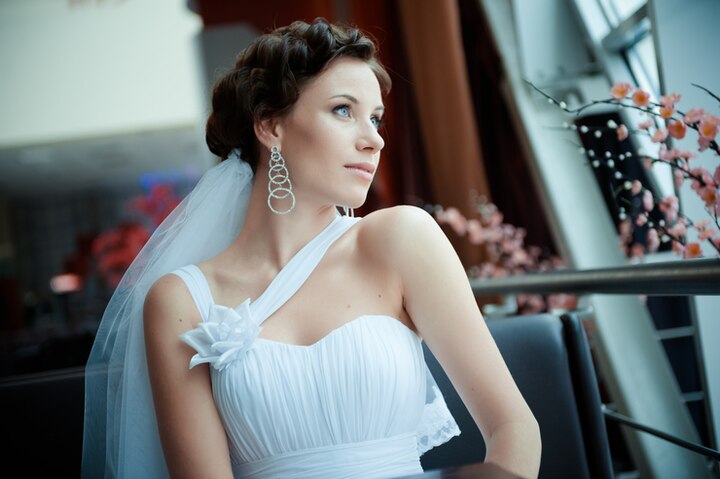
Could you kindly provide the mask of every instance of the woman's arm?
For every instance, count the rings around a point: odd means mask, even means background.
[[[213,399],[210,380],[209,368],[205,363],[189,370],[189,360],[195,352],[178,338],[180,334],[195,327],[200,320],[198,311],[183,281],[175,275],[166,275],[158,280],[149,291],[144,304],[144,328],[148,367],[159,431],[165,458],[170,474],[173,478],[232,478],[227,438]]]
[[[372,230],[377,243],[375,249],[399,276],[403,293],[404,307],[419,332],[444,369],[478,426],[486,442],[486,460],[523,477],[537,477],[540,462],[541,444],[538,424],[518,389],[481,315],[462,264],[444,233],[432,217],[423,210],[413,207],[396,207],[385,210],[373,220]]]

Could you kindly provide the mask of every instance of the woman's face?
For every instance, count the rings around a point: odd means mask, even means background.
[[[297,101],[289,113],[279,121],[280,145],[298,201],[309,201],[357,208],[363,204],[379,161],[384,142],[378,131],[383,114],[383,103],[379,83],[371,68],[363,61],[348,57],[342,57],[335,60],[320,74],[304,85]]]

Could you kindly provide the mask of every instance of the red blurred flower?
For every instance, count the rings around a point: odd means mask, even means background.
[[[105,280],[107,284],[113,287],[117,286],[122,276],[149,238],[151,233],[147,228],[137,222],[125,222],[110,230],[99,235],[93,243],[92,248],[93,254],[97,260],[98,272],[101,278]]]

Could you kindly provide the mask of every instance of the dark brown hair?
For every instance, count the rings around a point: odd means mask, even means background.
[[[299,96],[300,89],[304,83],[319,73],[333,60],[342,56],[354,57],[367,62],[375,74],[385,95],[389,92],[391,85],[390,77],[376,57],[376,45],[371,38],[356,28],[331,24],[322,18],[317,18],[310,24],[298,21],[257,38],[254,42],[239,54],[234,68],[217,81],[212,91],[212,112],[206,123],[206,142],[213,153],[225,159],[234,148],[242,149],[242,157],[255,170],[257,165],[258,147],[253,127],[254,122],[281,115],[291,109]]]

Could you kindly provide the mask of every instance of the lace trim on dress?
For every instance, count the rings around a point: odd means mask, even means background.
[[[434,398],[432,402],[426,404],[423,413],[416,435],[418,452],[421,455],[435,447],[445,443],[454,437],[460,435],[461,431],[447,407],[442,394],[437,386],[433,385]]]

